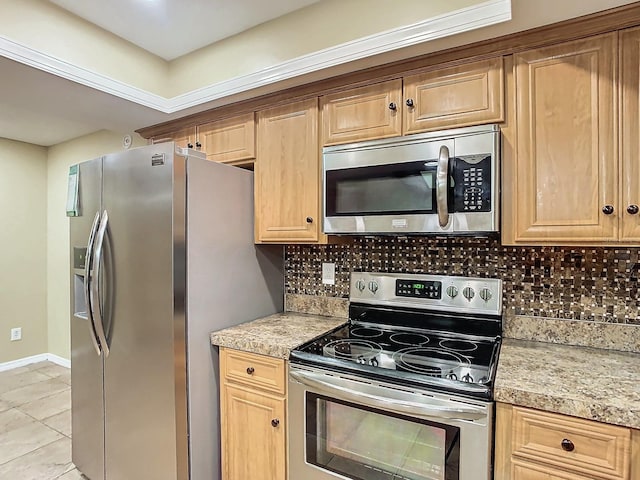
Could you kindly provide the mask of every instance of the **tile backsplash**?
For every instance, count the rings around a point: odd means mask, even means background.
[[[640,325],[638,282],[640,274],[640,248],[566,247],[503,247],[497,238],[370,237],[354,237],[349,244],[319,246],[287,245],[285,262],[286,280],[285,291],[289,294],[348,298],[350,272],[355,271],[425,273],[499,278],[503,280],[505,314],[630,324]],[[322,262],[334,262],[336,266],[335,286],[322,284]]]

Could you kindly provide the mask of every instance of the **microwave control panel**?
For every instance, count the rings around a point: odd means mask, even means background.
[[[491,156],[459,157],[455,158],[455,164],[452,170],[454,195],[453,196],[453,212],[487,212],[491,211],[491,181],[492,177],[491,164]]]

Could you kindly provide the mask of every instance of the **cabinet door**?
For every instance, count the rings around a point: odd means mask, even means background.
[[[615,121],[617,100],[614,87],[616,78],[616,33],[515,54],[516,116],[517,140],[515,159],[503,181],[513,183],[506,188],[511,192],[511,198],[504,198],[505,212],[509,212],[509,228],[514,228],[505,237],[512,237],[516,243],[576,243],[609,241],[617,239],[617,228],[620,208],[616,200],[618,167]]]
[[[504,115],[504,74],[502,57],[498,57],[449,68],[440,69],[404,78],[404,97],[406,102],[404,108],[404,119],[405,133],[414,133],[446,128],[503,121]]]
[[[255,158],[255,126],[254,113],[250,112],[244,115],[200,125],[197,129],[197,137],[202,146],[202,150],[207,153],[207,159],[224,163],[241,164],[251,164]]]
[[[286,449],[285,400],[224,384],[222,392],[222,444],[223,472],[224,480],[286,480]]]
[[[168,134],[155,137],[151,139],[151,144],[161,143],[171,141],[175,141],[176,146],[184,148],[189,146],[192,148],[194,148],[196,140],[196,127],[188,127]]]
[[[402,134],[400,109],[402,108],[402,81],[399,79],[358,88],[321,97],[322,123],[322,145],[331,145],[357,141],[398,136]]]
[[[636,28],[630,30],[622,31],[620,35],[621,49],[621,76],[620,81],[622,97],[621,108],[621,189],[620,214],[622,218],[621,239],[627,241],[640,242],[640,214],[638,210],[640,206],[640,98],[639,94],[640,84],[640,29]]]
[[[255,196],[256,240],[260,242],[318,242],[320,235],[320,171],[317,126],[317,99],[314,98],[258,112],[258,153],[255,168]]]

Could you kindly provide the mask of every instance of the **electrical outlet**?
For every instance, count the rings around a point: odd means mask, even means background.
[[[322,283],[324,284],[335,285],[335,271],[336,263],[322,263]]]
[[[16,328],[12,328],[11,330],[11,334],[10,339],[12,341],[17,341],[21,340],[22,336],[22,332],[20,327]]]

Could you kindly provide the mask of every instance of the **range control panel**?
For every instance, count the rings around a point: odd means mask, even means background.
[[[428,281],[414,280],[396,279],[396,295],[403,297],[425,298],[436,299],[440,299],[442,291],[442,282],[438,281]]]
[[[502,281],[498,279],[486,278],[400,273],[396,274],[388,273],[354,272],[351,274],[350,301],[377,305],[400,306],[425,309],[498,315],[502,314]]]

